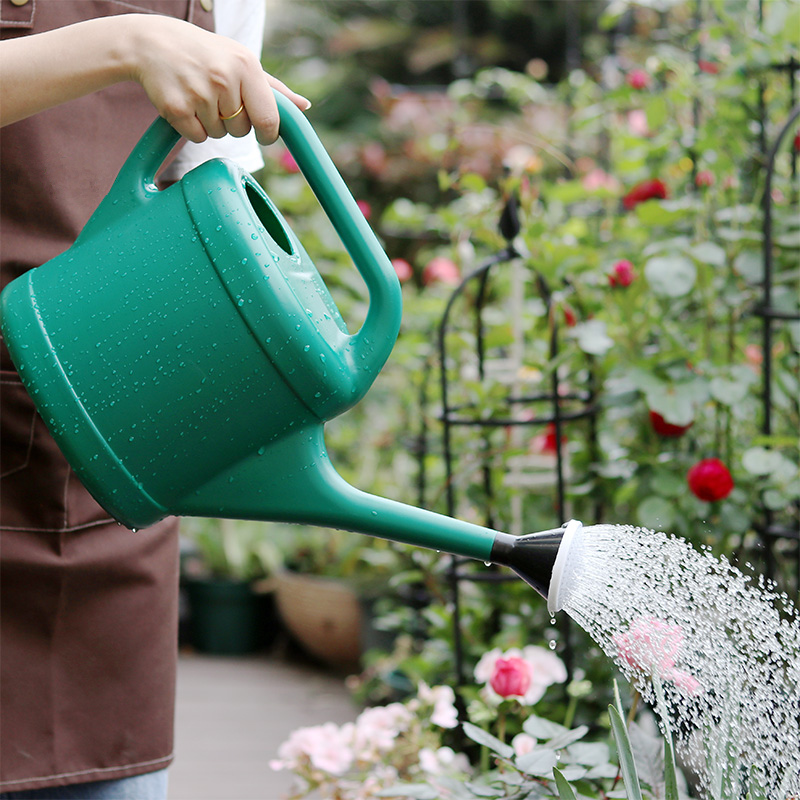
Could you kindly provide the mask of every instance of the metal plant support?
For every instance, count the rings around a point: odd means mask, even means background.
[[[464,297],[466,287],[476,287],[470,312],[474,318],[475,353],[479,382],[493,380],[489,374],[484,316],[488,303],[490,281],[493,271],[502,265],[512,270],[511,327],[518,331],[511,346],[510,371],[523,365],[524,349],[520,328],[522,311],[521,300],[532,276],[536,291],[545,304],[550,328],[549,355],[552,364],[560,354],[560,333],[552,291],[541,274],[527,272],[525,263],[512,242],[519,231],[515,201],[512,196],[507,203],[500,222],[500,230],[506,240],[506,246],[470,272],[454,290],[447,304],[438,328],[438,356],[441,402],[440,420],[443,426],[443,453],[445,469],[447,514],[457,516],[456,464],[459,457],[452,439],[455,429],[465,426],[481,433],[484,442],[481,471],[485,501],[483,525],[494,528],[496,524],[492,505],[494,490],[489,459],[490,447],[486,437],[492,429],[504,428],[508,430],[540,429],[552,424],[555,437],[555,527],[567,521],[566,478],[566,461],[562,441],[565,427],[575,420],[589,419],[590,448],[596,453],[596,414],[594,376],[588,356],[588,385],[580,391],[566,391],[557,370],[553,370],[547,391],[526,395],[512,379],[508,382],[505,412],[485,418],[474,412],[479,410],[452,402],[451,379],[448,375],[449,354],[447,340],[457,299]],[[460,606],[460,585],[463,581],[500,582],[519,579],[495,568],[472,574],[464,568],[468,560],[453,557],[448,572],[453,607],[455,677],[460,685],[465,679]],[[563,618],[561,632],[563,640],[563,659],[571,673],[572,657],[568,620]],[[520,414],[520,409],[537,409],[536,413]]]
[[[776,307],[773,300],[774,278],[774,253],[772,185],[777,155],[785,139],[800,117],[800,106],[795,106],[777,137],[767,156],[765,186],[763,200],[763,290],[762,301],[755,312],[763,320],[762,339],[763,360],[762,365],[762,430],[765,437],[771,437],[776,433],[773,400],[774,385],[773,380],[774,341],[777,326],[800,321],[800,313],[783,311]],[[797,591],[800,595],[800,508],[796,506],[781,514],[762,503],[761,513],[762,519],[758,529],[765,553],[765,569],[768,576],[774,577],[776,572],[776,558],[773,549],[781,539],[793,541],[796,561]],[[793,153],[792,162],[792,177],[796,178],[797,157]],[[798,65],[795,61],[791,73],[793,77]],[[793,102],[795,81],[791,80]]]

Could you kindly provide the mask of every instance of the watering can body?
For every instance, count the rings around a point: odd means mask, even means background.
[[[370,291],[370,310],[361,331],[351,336],[316,269],[288,224],[253,178],[232,163],[217,159],[203,164],[166,190],[157,191],[152,178],[179,138],[165,120],[157,120],[128,159],[112,189],[70,250],[12,283],[3,294],[2,321],[4,335],[21,376],[61,449],[98,502],[129,527],[142,527],[182,508],[208,480],[298,429],[320,424],[350,407],[367,391],[393,346],[400,322],[400,295],[394,271],[326,154],[308,150],[318,141],[281,99],[282,132],[364,275]]]
[[[359,491],[344,481],[330,463],[324,444],[323,423],[351,407],[366,393],[391,352],[399,329],[401,313],[400,287],[390,262],[305,116],[288,99],[276,93],[281,119],[280,133],[360,272],[370,294],[364,325],[351,335],[311,259],[278,210],[252,177],[224,159],[208,161],[162,192],[154,186],[155,174],[180,137],[164,120],[156,120],[129,157],[110,191],[69,251],[14,280],[1,294],[2,331],[19,374],[57,443],[87,489],[106,510],[129,528],[144,527],[170,514],[299,522],[347,529],[513,567],[516,537]],[[547,565],[533,585],[542,592],[548,577]],[[526,563],[537,562],[538,549],[525,548]]]

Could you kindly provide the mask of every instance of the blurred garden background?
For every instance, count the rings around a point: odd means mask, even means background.
[[[404,324],[390,360],[363,402],[325,427],[332,464],[359,489],[516,534],[558,527],[568,519],[636,525],[674,534],[769,579],[796,601],[800,590],[798,433],[800,426],[800,217],[798,211],[800,4],[792,0],[269,0],[264,67],[314,102],[309,118],[392,259],[403,288]],[[258,620],[272,619],[244,648],[264,647],[278,628],[348,679],[357,701],[369,706],[407,700],[421,685],[455,687],[455,708],[504,741],[520,731],[525,713],[497,734],[498,710],[480,694],[475,670],[487,653],[516,653],[531,645],[557,657],[566,670],[536,702],[535,717],[608,733],[607,706],[613,699],[614,668],[590,639],[564,618],[552,625],[543,599],[504,570],[341,531],[215,520],[185,520],[184,582],[190,599],[200,578],[210,575],[257,586]],[[288,152],[280,142],[266,150],[267,168],[257,176],[317,264],[351,330],[357,329],[369,303],[360,278]],[[297,576],[323,578],[321,600]],[[323,611],[322,620],[298,616],[302,609]],[[350,640],[333,643],[337,630]]]

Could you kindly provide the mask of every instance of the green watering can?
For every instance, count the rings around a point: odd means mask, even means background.
[[[323,281],[292,230],[256,181],[233,163],[218,158],[204,163],[162,192],[154,186],[154,176],[180,137],[166,121],[157,118],[128,158],[111,189],[70,250],[13,281],[2,293],[2,331],[19,374],[56,442],[87,489],[108,512],[129,528],[143,528],[170,514],[294,522],[340,528],[510,566],[546,595],[563,530],[516,537],[365,493],[346,483],[333,468],[324,445],[323,424],[361,400],[387,360],[401,325],[401,293],[394,269],[305,116],[279,92],[280,133],[367,285],[370,303],[362,328],[350,334]]]

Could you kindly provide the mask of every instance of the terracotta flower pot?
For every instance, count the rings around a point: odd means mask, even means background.
[[[303,649],[326,664],[337,669],[347,670],[358,669],[362,648],[361,639],[362,611],[357,592],[345,583],[331,578],[295,573],[287,570],[277,575],[275,583],[275,594],[278,611],[286,629]]]

